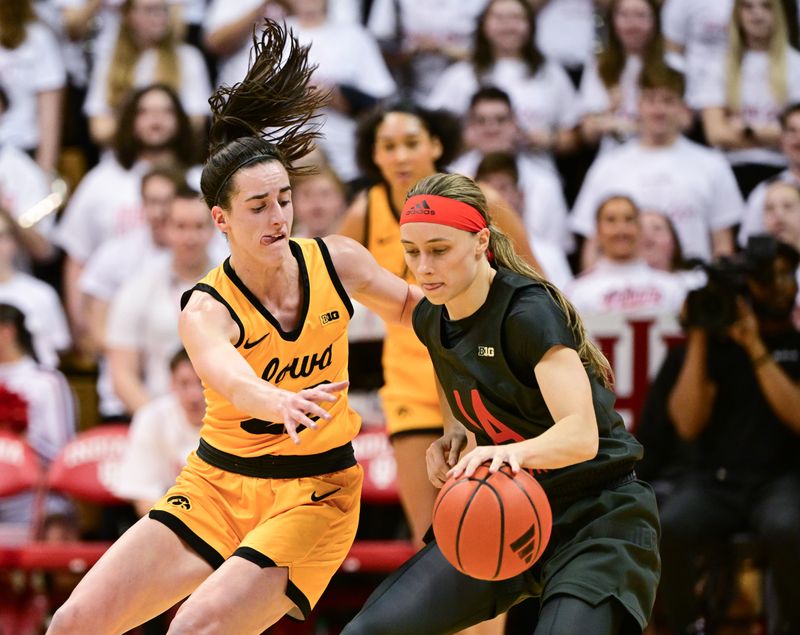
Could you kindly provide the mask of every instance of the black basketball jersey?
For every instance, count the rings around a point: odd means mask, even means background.
[[[567,325],[564,313],[541,284],[500,267],[492,283],[485,303],[470,317],[448,324],[443,305],[437,306],[424,299],[415,309],[413,321],[415,332],[428,349],[438,377],[454,414],[476,437],[479,445],[499,445],[536,437],[554,424],[532,370],[548,349],[558,343],[576,349],[574,338]],[[592,460],[553,470],[536,472],[537,479],[550,495],[569,495],[587,491],[627,474],[644,453],[642,447],[626,429],[620,415],[613,410],[615,395],[602,385],[592,371],[588,370],[600,438],[598,455]],[[530,357],[530,376],[520,377],[509,361],[509,347],[523,351]],[[445,335],[445,326],[459,325],[457,336],[451,342]]]

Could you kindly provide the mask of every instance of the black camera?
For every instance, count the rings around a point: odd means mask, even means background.
[[[770,284],[774,274],[773,263],[779,251],[779,243],[773,236],[765,234],[750,237],[745,250],[733,256],[720,258],[711,263],[698,262],[699,266],[707,273],[707,283],[704,287],[691,291],[687,296],[685,317],[683,323],[684,327],[699,327],[716,336],[722,336],[738,318],[737,297],[748,298],[748,280],[763,284]]]

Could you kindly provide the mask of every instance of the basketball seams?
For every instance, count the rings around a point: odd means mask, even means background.
[[[456,556],[459,567],[463,572],[464,568],[461,557],[461,552],[460,542],[461,534],[464,522],[472,502],[479,491],[482,481],[470,477],[469,479],[457,482],[468,484],[475,481],[479,483],[474,489],[465,503],[464,508],[460,517],[456,534]]]
[[[481,480],[481,485],[488,487],[495,496],[498,504],[500,516],[499,523],[499,543],[498,541],[499,550],[496,569],[492,578],[495,579],[499,574],[502,567],[503,558],[505,547],[505,517],[503,500],[498,491],[488,480],[491,475],[490,473],[488,476]],[[476,494],[480,489],[480,485],[476,489]],[[470,508],[467,506],[467,510]]]

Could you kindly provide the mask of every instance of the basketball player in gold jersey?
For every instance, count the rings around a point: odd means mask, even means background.
[[[169,628],[169,633],[260,633],[286,614],[304,619],[349,551],[356,532],[362,475],[350,443],[361,423],[347,403],[347,324],[352,310],[348,293],[388,321],[410,324],[411,312],[421,296],[419,290],[380,267],[366,249],[350,239],[333,235],[323,240],[290,240],[292,212],[290,176],[292,162],[306,154],[315,136],[306,125],[324,98],[308,89],[307,50],[275,23],[267,22],[245,82],[218,90],[213,99],[212,153],[202,172],[201,186],[215,223],[229,241],[231,256],[183,296],[180,334],[205,388],[206,410],[200,444],[170,491],[104,555],[54,617],[48,634],[89,633],[96,635],[126,632],[188,596]],[[278,130],[283,136],[261,137],[261,130]]]
[[[382,266],[413,283],[413,278],[405,264],[398,221],[408,190],[420,179],[440,171],[452,161],[457,150],[459,131],[457,122],[447,113],[428,111],[409,102],[401,101],[376,109],[361,121],[358,128],[357,157],[363,172],[379,182],[355,199],[339,230],[340,234],[351,237],[366,246]],[[436,491],[427,479],[425,451],[442,434],[442,418],[433,370],[428,353],[411,330],[399,325],[387,325],[383,356],[385,384],[381,393],[388,434],[391,438],[398,467],[399,494],[416,544],[421,547],[423,536],[429,527]],[[491,202],[491,212],[496,223],[503,227],[529,262],[535,263],[520,219],[495,192],[487,192]]]

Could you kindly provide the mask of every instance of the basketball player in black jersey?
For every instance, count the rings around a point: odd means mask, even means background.
[[[648,485],[636,479],[634,468],[643,451],[613,408],[609,363],[587,338],[580,318],[562,294],[517,256],[507,238],[488,221],[485,198],[472,180],[460,175],[437,174],[419,181],[409,193],[400,222],[406,261],[427,297],[414,310],[414,329],[429,351],[447,403],[457,420],[427,452],[429,477],[439,487],[450,476],[471,475],[480,464],[490,461],[493,472],[506,463],[514,470],[531,469],[548,494],[553,510],[553,534],[544,555],[527,572],[509,580],[493,582],[470,578],[449,565],[433,541],[380,585],[343,635],[405,635],[450,633],[490,618],[529,596],[541,599],[534,635],[608,635],[642,633],[649,619],[661,570],[658,551],[659,523],[655,498]],[[463,456],[468,431],[476,436],[478,446]]]

